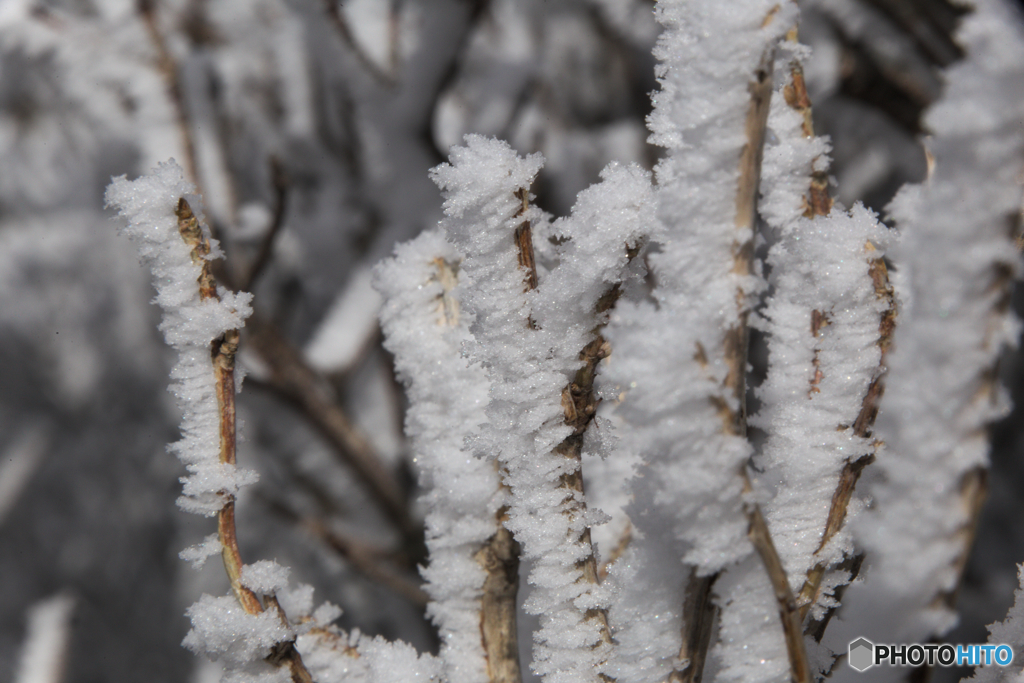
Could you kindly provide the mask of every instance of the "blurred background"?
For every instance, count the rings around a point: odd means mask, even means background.
[[[188,626],[184,611],[203,591],[221,595],[228,586],[219,562],[195,573],[176,554],[215,530],[214,521],[184,514],[175,507],[182,467],[164,448],[177,438],[178,417],[167,387],[172,355],[162,342],[148,274],[103,207],[103,191],[112,175],[137,176],[173,156],[205,195],[205,214],[227,257],[218,274],[227,285],[255,292],[255,315],[245,331],[241,364],[248,374],[239,400],[242,463],[261,472],[260,483],[241,494],[238,529],[244,559],[275,559],[346,612],[338,624],[436,649],[416,571],[424,558],[415,469],[401,431],[405,399],[380,340],[369,270],[394,247],[440,219],[440,195],[426,175],[467,132],[503,136],[521,153],[541,151],[548,161],[534,189],[540,207],[561,216],[611,159],[652,167],[660,152],[646,143],[645,120],[656,85],[651,49],[658,35],[651,0],[7,0],[0,2],[0,681],[66,683],[215,681],[219,671],[179,647]],[[859,200],[882,213],[898,187],[926,175],[921,112],[942,93],[941,69],[964,56],[952,36],[963,9],[950,0],[806,0],[799,38],[813,49],[805,68],[817,132],[832,137],[834,194],[847,207]],[[1022,425],[1017,413],[994,427],[991,492],[959,599],[962,620],[949,642],[984,642],[984,625],[1004,617],[1016,587],[1016,563],[1024,561]],[[1024,371],[1017,356],[1008,354],[1000,370],[1018,405],[1024,402]]]

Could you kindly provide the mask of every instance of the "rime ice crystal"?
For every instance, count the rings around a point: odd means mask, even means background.
[[[872,277],[892,237],[872,213],[859,204],[850,213],[837,206],[826,216],[805,217],[812,172],[826,170],[828,145],[822,138],[804,136],[802,112],[793,109],[777,88],[768,121],[774,142],[766,146],[759,210],[777,240],[768,253],[773,293],[765,308],[761,325],[768,336],[769,366],[766,382],[756,390],[764,408],[749,421],[769,434],[755,467],[760,473],[754,483],[766,500],[762,509],[794,594],[798,594],[811,568],[819,563],[828,568],[853,547],[845,528],[819,549],[843,465],[874,453],[872,441],[853,432],[869,388],[881,371],[880,324],[889,301]],[[715,653],[721,663],[723,680],[746,680],[746,676],[784,676],[789,663],[777,620],[778,607],[759,562],[746,561],[715,586],[723,595],[722,636]],[[799,54],[798,46],[786,44],[788,51]]]
[[[388,349],[394,354],[397,372],[405,384],[412,404],[406,418],[406,432],[412,441],[427,509],[426,540],[431,560],[423,572],[432,601],[427,610],[439,628],[443,643],[441,657],[449,683],[470,683],[486,676],[480,629],[481,595],[486,574],[475,557],[483,545],[497,530],[497,511],[504,502],[494,461],[476,457],[465,445],[466,439],[479,433],[479,427],[486,419],[488,383],[484,368],[463,356],[461,345],[471,340],[467,315],[461,313],[451,291],[457,280],[461,256],[436,229],[396,248],[395,256],[377,267],[375,285],[386,298],[380,315]]]
[[[876,642],[922,642],[951,628],[956,617],[937,596],[953,590],[958,581],[957,558],[967,552],[962,535],[970,515],[962,488],[973,470],[988,466],[986,425],[1005,414],[1008,400],[991,374],[1002,348],[1016,345],[1020,326],[1008,306],[1010,282],[1021,273],[1020,257],[1009,230],[1019,218],[1021,195],[1019,176],[1024,160],[1023,101],[1020,84],[1024,78],[1024,41],[1017,9],[1000,0],[978,0],[957,33],[968,57],[946,70],[946,93],[926,114],[935,171],[923,185],[902,189],[889,207],[902,238],[893,255],[902,270],[903,304],[888,363],[887,389],[880,405],[876,434],[887,444],[876,464],[882,476],[869,490],[876,504],[854,527],[872,562],[869,577],[846,594],[850,619],[864,619],[871,603],[882,599],[895,618],[862,633]]]
[[[219,412],[216,395],[214,371],[210,354],[210,344],[227,331],[240,328],[251,313],[251,294],[218,290],[219,299],[201,299],[197,282],[201,267],[193,263],[191,250],[182,239],[175,210],[180,198],[194,196],[195,188],[184,180],[182,169],[173,160],[159,165],[150,174],[130,182],[123,176],[113,179],[105,195],[107,205],[116,209],[126,222],[124,230],[135,242],[144,261],[151,269],[157,293],[155,300],[165,312],[160,328],[168,344],[178,352],[178,362],[170,373],[174,383],[170,388],[182,413],[182,439],[169,447],[189,469],[190,475],[182,479],[185,491],[178,504],[187,511],[212,516],[222,508],[225,493],[233,496],[241,486],[256,482],[256,473],[220,462]],[[211,244],[211,258],[219,251]]]
[[[659,2],[656,15],[665,28],[655,50],[660,86],[649,121],[652,142],[670,150],[656,168],[658,212],[664,231],[649,261],[655,277],[654,302],[624,303],[613,312],[607,334],[613,350],[603,392],[622,396],[615,413],[622,427],[621,447],[641,456],[647,462],[634,486],[635,501],[629,512],[640,533],[625,561],[633,567],[622,575],[659,576],[658,563],[670,562],[681,575],[680,559],[703,576],[714,574],[750,553],[742,507],[741,468],[751,452],[746,439],[724,428],[720,410],[739,412],[739,402],[728,386],[727,335],[741,329],[754,297],[763,286],[756,273],[737,273],[736,254],[753,239],[752,225],[741,225],[737,200],[752,84],[770,62],[774,47],[795,20],[794,4],[754,0],[728,3]],[[665,576],[656,588],[626,585],[611,617],[620,625],[617,665],[629,678],[644,681],[661,678],[676,665],[680,640],[652,633],[648,615],[656,615],[677,634],[683,597],[683,579]]]
[[[582,497],[563,483],[579,468],[579,460],[554,451],[570,434],[563,391],[581,365],[580,352],[593,338],[599,298],[626,276],[629,248],[637,246],[654,221],[650,181],[641,169],[612,167],[605,171],[602,185],[582,193],[571,217],[550,227],[565,242],[557,254],[558,265],[533,289],[529,289],[514,234],[523,222],[541,218],[535,210],[524,211],[523,197],[542,162],[536,155],[522,159],[505,143],[467,135],[466,146],[452,149],[452,162],[434,169],[434,179],[445,192],[445,233],[464,256],[457,293],[461,303],[472,317],[470,353],[487,371],[490,384],[487,424],[474,443],[477,451],[496,454],[511,492],[507,525],[535,565],[529,579],[533,589],[524,606],[528,612],[541,615],[541,628],[535,635],[533,670],[552,683],[596,680],[608,652],[599,621],[587,613],[606,608],[608,592],[584,579],[581,568],[593,551],[584,535],[588,521]]]

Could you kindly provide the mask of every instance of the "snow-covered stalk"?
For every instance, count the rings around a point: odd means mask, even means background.
[[[219,463],[233,467],[236,463],[236,425],[234,365],[239,341],[239,329],[229,329],[210,343],[219,425]],[[222,557],[232,590],[247,613],[256,614],[263,610],[256,594],[241,584],[242,563],[236,537],[235,516],[235,495],[227,494],[218,512],[218,534],[222,549]],[[179,232],[189,250],[192,263],[201,269],[198,281],[199,301],[220,301],[211,268],[209,239],[205,236],[197,218],[185,198],[180,197],[175,210]]]
[[[957,32],[968,56],[946,72],[946,93],[927,113],[924,124],[933,133],[929,146],[935,163],[932,175],[923,185],[903,188],[890,209],[902,237],[893,260],[901,265],[897,291],[903,303],[888,362],[887,391],[880,404],[877,432],[887,445],[874,467],[883,475],[870,489],[875,504],[870,513],[862,516],[854,526],[873,566],[865,583],[847,592],[847,622],[861,624],[863,635],[879,642],[918,642],[950,629],[956,618],[950,607],[971,542],[984,487],[988,447],[986,425],[1006,413],[1007,400],[997,383],[996,363],[1003,347],[1014,345],[1020,328],[1009,307],[1011,282],[1020,272],[1019,254],[1013,241],[1020,223],[1020,172],[1024,164],[1024,132],[1019,125],[1024,107],[1019,85],[1024,75],[1024,43],[1017,9],[1000,0],[978,0]],[[861,621],[880,600],[897,619]]]
[[[520,679],[516,622],[519,553],[511,534],[499,523],[506,513],[506,491],[501,485],[494,461],[476,458],[466,446],[466,438],[478,434],[486,416],[488,385],[485,369],[462,356],[462,344],[472,340],[468,322],[453,294],[462,257],[438,231],[429,231],[397,248],[395,256],[377,267],[375,285],[386,298],[380,316],[387,347],[394,355],[398,373],[406,385],[411,402],[405,429],[412,442],[427,508],[426,543],[431,561],[423,571],[431,601],[427,611],[438,626],[442,640],[441,656],[449,683],[471,683],[484,679],[496,683],[517,683]]]
[[[218,518],[218,537],[189,554],[198,561],[219,550],[237,603],[259,625],[249,636],[259,643],[250,649],[289,667],[294,683],[312,681],[292,640],[287,618],[261,573],[242,564],[235,531],[235,495],[240,487],[255,482],[255,473],[236,468],[235,380],[234,365],[241,325],[251,313],[249,293],[234,293],[216,285],[210,262],[220,255],[186,197],[195,193],[177,164],[170,162],[158,166],[151,174],[129,182],[124,176],[114,179],[106,193],[107,204],[116,208],[127,223],[125,231],[137,242],[142,259],[150,265],[158,293],[156,300],[165,311],[161,328],[168,343],[179,352],[179,359],[170,376],[177,381],[172,387],[183,415],[182,439],[170,447],[186,465],[191,475],[183,479],[184,491],[178,505],[188,511]],[[191,609],[196,627],[185,641],[199,647],[209,646],[201,641],[209,619],[229,617],[232,608],[217,604],[209,608],[217,599],[207,596]],[[261,603],[256,590],[264,594],[266,607]]]
[[[762,284],[753,261],[754,225],[775,47],[795,18],[795,4],[762,2],[719,3],[659,2],[657,16],[666,29],[655,51],[661,85],[649,123],[653,141],[671,151],[656,169],[661,218],[666,230],[662,250],[650,258],[658,283],[654,293],[659,308],[623,308],[611,333],[614,347],[632,358],[614,374],[622,387],[630,387],[620,408],[629,440],[652,468],[639,487],[654,489],[636,497],[659,510],[643,522],[644,545],[667,543],[659,524],[668,524],[692,573],[678,606],[659,605],[658,610],[670,614],[682,608],[681,666],[672,672],[673,681],[700,680],[716,612],[710,593],[719,571],[749,554],[752,542],[765,564],[780,610],[797,680],[807,680],[808,673],[795,603],[757,503],[752,496],[745,465],[750,454],[744,409],[748,313]],[[648,350],[655,336],[671,341],[668,349]],[[638,563],[654,550],[639,548],[633,556]]]
[[[859,206],[849,213],[833,205],[823,180],[828,168],[828,143],[813,136],[808,101],[798,61],[794,61],[768,118],[775,142],[766,148],[760,212],[776,238],[768,256],[773,293],[764,312],[763,327],[768,336],[769,368],[767,380],[757,391],[765,407],[751,422],[769,435],[758,461],[756,487],[768,498],[762,507],[791,589],[801,591],[796,616],[800,625],[819,597],[825,573],[853,550],[848,534],[835,538],[843,524],[857,475],[874,456],[874,445],[868,440],[880,385],[882,355],[892,324],[892,301],[882,258],[889,236],[872,213]],[[755,671],[760,681],[782,676],[789,665],[782,639],[767,621],[775,607],[766,599],[757,567],[748,561],[735,568],[719,585],[723,595],[722,638],[717,650],[726,680],[742,680]],[[846,572],[829,580],[829,592],[850,577]],[[800,48],[792,41],[784,46],[798,59]],[[832,661],[826,654],[816,666],[825,669]],[[825,605],[836,604],[826,594]]]
[[[457,293],[466,311],[473,316],[471,353],[487,368],[490,384],[487,426],[475,444],[479,452],[497,457],[510,493],[507,525],[535,566],[529,577],[533,590],[524,608],[542,619],[535,637],[533,670],[549,681],[598,681],[607,660],[611,640],[605,612],[609,598],[598,584],[597,568],[589,533],[592,517],[587,511],[580,474],[583,435],[594,414],[592,387],[593,368],[604,352],[595,331],[604,314],[601,304],[624,278],[630,262],[628,251],[636,249],[653,219],[649,180],[640,169],[611,167],[603,173],[604,183],[581,194],[572,217],[552,226],[553,234],[562,240],[559,266],[540,278],[533,253],[531,223],[545,218],[528,204],[528,188],[543,161],[536,154],[522,160],[505,143],[467,135],[465,147],[452,148],[451,162],[433,170],[434,179],[445,192],[446,237],[464,254]]]
[[[779,104],[768,122],[780,143],[769,152],[768,176],[763,184],[762,212],[769,226],[778,232],[782,245],[774,251],[769,263],[776,269],[794,268],[786,257],[797,240],[830,242],[838,233],[848,248],[851,243],[843,232],[860,234],[868,268],[865,274],[859,265],[847,266],[842,247],[834,246],[826,260],[812,260],[797,269],[817,266],[819,278],[830,283],[816,294],[821,301],[809,302],[797,292],[784,290],[786,284],[803,288],[807,284],[794,279],[776,280],[776,299],[797,305],[813,305],[806,328],[813,339],[810,365],[803,369],[810,378],[806,402],[796,402],[797,416],[808,412],[807,424],[815,424],[814,414],[826,401],[831,408],[842,405],[847,414],[831,416],[844,432],[862,440],[870,438],[884,387],[885,359],[897,318],[895,300],[882,249],[891,238],[857,207],[852,214],[861,221],[846,227],[839,222],[815,221],[824,229],[809,232],[800,218],[817,219],[832,215],[833,202],[828,189],[828,142],[814,136],[811,109],[799,56],[794,55],[782,93],[787,106],[801,118],[794,117]],[[847,451],[814,554],[818,556],[844,526],[856,484],[864,468],[874,461],[879,442],[874,442],[871,451],[858,456]],[[768,322],[769,345],[790,367],[772,372],[764,392],[777,392],[777,397],[768,404],[761,421],[769,432],[775,434],[774,418],[784,425],[787,399],[800,393],[792,386],[788,395],[782,372],[796,374],[787,331]],[[816,602],[830,560],[823,558],[807,569],[787,568],[806,574],[798,596],[802,618]],[[853,327],[835,328],[835,309],[854,309],[862,307],[867,315]],[[860,345],[876,316],[878,359],[873,368]],[[832,358],[858,358],[858,362],[838,368],[823,368],[823,352]],[[825,388],[836,394],[852,390],[860,394],[859,401],[821,396]],[[825,375],[839,376],[848,372],[851,382],[841,386],[832,381],[824,388],[820,384]],[[879,304],[870,305],[866,277]],[[798,206],[793,192],[807,186]],[[837,357],[833,346],[848,342],[847,347]],[[793,49],[798,50],[795,28],[789,36]],[[817,425],[824,433],[834,430],[830,424]],[[790,488],[802,490],[800,484],[793,483]],[[845,289],[835,286],[844,280]]]

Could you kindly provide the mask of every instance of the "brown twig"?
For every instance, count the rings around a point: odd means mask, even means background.
[[[487,674],[489,683],[520,683],[522,679],[519,661],[516,609],[520,555],[520,547],[504,524],[508,517],[508,507],[502,507],[497,514],[496,520],[497,530],[483,545],[474,557],[486,574],[482,588],[480,628],[482,645],[487,665]]]
[[[220,462],[227,465],[236,465],[236,424],[234,362],[238,348],[239,334],[237,330],[230,330],[211,344],[211,354],[215,377],[215,387],[219,412],[219,442]],[[222,549],[222,557],[232,590],[243,609],[251,615],[262,613],[264,609],[257,596],[241,582],[242,562],[237,541],[235,521],[235,500],[233,495],[225,493],[223,506],[218,513],[218,534]],[[201,268],[197,283],[201,299],[218,299],[215,281],[209,259],[210,245],[187,201],[181,197],[175,210],[180,234],[191,250],[191,262]],[[291,671],[293,683],[313,683],[293,642],[287,641],[278,645],[271,657],[275,663],[287,663]]]

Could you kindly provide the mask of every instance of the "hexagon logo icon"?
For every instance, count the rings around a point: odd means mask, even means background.
[[[851,667],[857,671],[862,672],[874,665],[874,644],[866,639],[862,637],[850,642],[848,652],[848,661]]]

